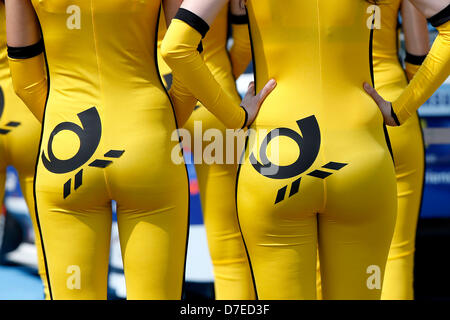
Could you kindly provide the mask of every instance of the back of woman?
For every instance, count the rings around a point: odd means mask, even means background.
[[[241,166],[238,179],[238,214],[254,275],[258,297],[264,299],[314,299],[316,295],[315,268],[318,242],[322,272],[324,299],[379,299],[381,292],[381,282],[394,226],[396,209],[394,168],[384,129],[383,118],[377,106],[362,88],[362,82],[372,82],[373,73],[371,52],[374,17],[368,2],[351,0],[337,1],[301,1],[249,0],[248,5],[253,48],[257,91],[271,77],[277,79],[277,87],[265,100],[253,125],[248,146],[248,157]],[[375,273],[374,283],[370,278]]]
[[[417,223],[421,205],[424,176],[425,158],[424,143],[419,118],[416,112],[401,127],[388,127],[388,133],[391,140],[397,181],[398,209],[396,225],[388,260],[384,280],[382,299],[413,299],[413,280],[415,241]],[[384,98],[394,100],[399,97],[418,68],[425,58],[429,47],[427,23],[425,17],[406,0],[385,0],[379,2],[380,26],[375,30],[373,47],[375,87]],[[400,47],[399,37],[400,27],[403,32],[405,43],[406,56],[405,61],[406,69],[403,68],[399,55]],[[399,23],[399,13],[401,13],[402,24]]]
[[[180,148],[177,141],[171,141],[171,136],[177,126],[170,100],[160,80],[156,60],[156,37],[161,1],[83,1],[75,3],[64,0],[32,0],[42,31],[48,75],[49,90],[44,114],[40,156],[37,168],[35,193],[51,294],[55,299],[106,299],[112,200],[117,201],[117,215],[127,289],[127,297],[131,299],[180,299],[183,284],[188,221],[188,180],[184,164],[177,165],[172,161],[171,152]]]

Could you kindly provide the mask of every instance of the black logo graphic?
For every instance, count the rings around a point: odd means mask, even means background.
[[[87,162],[95,152],[100,141],[102,129],[99,115],[96,107],[91,108],[82,112],[77,115],[80,120],[83,127],[71,122],[64,122],[57,125],[50,135],[47,151],[49,159],[42,152],[42,160],[44,165],[50,172],[59,174],[73,171]],[[80,147],[77,153],[72,158],[65,160],[61,160],[56,158],[53,152],[52,147],[54,137],[60,132],[65,130],[71,131],[78,135],[80,142]]]
[[[5,135],[11,131],[12,130],[11,128],[17,127],[22,123],[14,121],[11,121],[6,124],[6,126],[10,128],[0,128],[0,133],[1,135]],[[2,89],[0,86],[0,120],[2,116],[4,111],[4,102],[5,104],[4,98],[4,94]]]
[[[262,164],[257,161],[253,153],[250,156],[250,160],[254,168],[261,174],[269,178],[276,179],[285,179],[294,177],[306,171],[314,162],[319,152],[321,140],[319,127],[315,116],[311,116],[297,121],[300,130],[303,134],[303,137],[298,133],[291,129],[287,128],[281,128],[275,129],[269,132],[263,141],[259,153]],[[271,140],[279,136],[285,136],[295,141],[301,151],[296,161],[290,165],[286,166],[278,166],[270,162],[266,155],[267,151],[267,147]],[[271,170],[277,173],[272,175],[263,172],[270,172]]]
[[[309,116],[309,117],[296,121],[302,135],[292,129],[286,128],[281,128],[275,129],[269,132],[263,141],[260,148],[259,153],[262,163],[258,162],[253,153],[250,156],[250,161],[255,169],[262,175],[268,178],[275,179],[289,179],[300,175],[309,169],[315,161],[319,152],[321,144],[321,137],[319,125],[315,116]],[[267,156],[267,147],[271,140],[280,136],[284,136],[289,138],[296,142],[300,151],[298,158],[292,164],[285,166],[279,166],[271,163]],[[324,179],[331,175],[332,172],[320,170],[315,170],[306,174],[319,179]],[[330,162],[321,168],[337,171],[348,165],[344,163]],[[298,177],[291,185],[289,196],[290,197],[298,193],[302,177]],[[277,204],[285,199],[288,185],[278,190],[275,202]]]
[[[42,161],[46,169],[52,173],[61,174],[72,172],[85,164],[94,154],[97,149],[100,142],[102,131],[102,127],[100,117],[97,108],[93,107],[78,114],[82,127],[72,122],[64,122],[57,125],[53,130],[50,135],[47,148],[48,159],[43,151],[42,155]],[[79,151],[71,158],[65,160],[57,159],[53,152],[53,139],[59,132],[67,130],[74,133],[78,136],[80,143]],[[109,160],[97,159],[89,164],[90,167],[105,168],[114,161]],[[83,168],[76,173],[74,180],[74,190],[76,190],[82,185],[83,175]],[[110,150],[103,156],[107,158],[120,158],[125,151],[123,150]],[[72,179],[70,179],[64,184],[63,191],[64,198],[68,197],[71,192]]]

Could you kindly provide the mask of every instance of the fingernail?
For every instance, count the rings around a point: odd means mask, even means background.
[[[274,86],[276,83],[277,82],[273,79],[270,79],[269,82],[270,86]]]

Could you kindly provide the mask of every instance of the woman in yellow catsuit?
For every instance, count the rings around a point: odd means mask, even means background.
[[[178,141],[171,141],[171,133],[177,129],[171,102],[160,79],[156,61],[156,35],[161,1],[83,1],[74,3],[66,0],[20,1],[6,1],[7,31],[11,71],[16,92],[42,122],[43,126],[35,183],[36,215],[41,232],[51,299],[106,299],[111,217],[111,200],[117,201],[117,214],[128,299],[180,299],[182,295],[188,222],[188,180],[184,162],[177,166],[171,159],[171,151],[180,147]],[[41,27],[45,50],[40,36],[38,23]],[[48,77],[44,72],[44,62],[48,66]],[[163,1],[166,6],[173,5],[173,1]]]
[[[414,114],[402,127],[387,127],[392,148],[397,180],[397,187],[398,207],[396,225],[386,267],[382,292],[382,299],[393,299],[398,300],[413,299],[413,272],[416,228],[421,204],[424,175],[424,146],[421,128],[418,115]],[[373,8],[379,20],[374,32],[373,53],[375,85],[380,93],[390,99],[394,99],[398,97],[407,85],[425,58],[429,48],[429,38],[426,18],[407,0],[384,1],[378,1],[378,6]],[[404,70],[399,59],[399,43],[398,34],[399,30],[398,15],[401,10],[402,28],[405,38],[406,54]],[[320,296],[320,277],[318,273],[318,293]]]
[[[106,299],[107,275],[111,221],[111,199],[117,202],[117,215],[128,299],[180,299],[182,295],[188,222],[189,192],[186,168],[179,156],[181,152],[179,141],[172,141],[171,137],[177,128],[173,110],[181,110],[177,96],[169,98],[160,79],[156,59],[156,37],[161,1],[87,1],[76,5],[66,0],[49,1],[7,0],[6,5],[7,29],[10,63],[15,90],[29,108],[44,123],[35,182],[35,197],[37,204],[37,219],[42,234],[44,254],[51,298],[59,299]],[[248,95],[249,106],[215,110],[217,115],[232,127],[241,128],[245,121],[245,116],[258,108],[261,98]],[[163,0],[167,21],[179,6],[179,0]],[[225,119],[223,114],[234,114],[234,117]],[[39,32],[39,23],[42,31],[43,42]],[[48,77],[44,72],[47,63]]]
[[[416,228],[421,204],[424,176],[424,144],[418,114],[414,114],[401,127],[387,127],[392,147],[397,181],[398,208],[396,224],[387,262],[382,293],[382,299],[391,299],[398,300],[413,299],[413,272]],[[381,95],[389,99],[395,99],[400,95],[423,61],[429,49],[429,38],[426,18],[407,0],[387,0],[379,2],[380,26],[375,30],[373,48],[375,87]],[[401,11],[402,21],[402,29],[405,37],[406,57],[405,61],[406,71],[402,66],[399,59],[398,18],[399,11]]]
[[[316,259],[318,242],[322,274],[324,299],[379,299],[386,262],[395,224],[397,202],[394,166],[382,122],[395,126],[393,115],[386,113],[386,102],[379,108],[362,89],[363,82],[373,82],[371,51],[374,17],[367,11],[370,4],[364,1],[291,1],[259,0],[248,2],[257,89],[273,76],[277,82],[277,88],[268,96],[256,117],[257,111],[250,108],[248,125],[252,123],[246,154],[238,174],[237,196],[238,216],[252,271],[258,299],[314,299],[316,295]],[[205,29],[219,10],[222,1],[208,2],[185,0],[180,10],[188,11],[172,21],[162,45],[163,57],[189,90],[207,107],[214,108],[226,104],[221,89],[204,67],[196,49]],[[432,78],[425,88],[430,89],[440,79]],[[204,91],[205,86],[214,92],[214,99]]]
[[[35,242],[37,251],[38,263],[38,271],[43,282],[45,298],[49,297],[40,239],[35,217],[35,205],[33,195],[33,187],[35,166],[40,134],[40,123],[16,95],[12,85],[7,57],[6,35],[5,24],[5,7],[3,2],[0,2],[0,110],[0,201],[3,201],[6,173],[6,167],[10,165],[14,166],[18,172],[21,189],[28,207],[30,214],[32,225],[35,232]]]
[[[196,150],[196,142],[191,145],[194,156],[203,155],[202,159],[195,163],[198,180],[204,220],[209,249],[214,269],[215,293],[216,299],[255,299],[250,270],[247,257],[237,221],[235,197],[235,187],[237,168],[237,161],[227,164],[225,142],[222,155],[216,154],[209,157],[204,152],[208,141],[203,141],[200,149]],[[227,37],[229,10],[227,3],[219,13],[202,43],[205,63],[216,79],[238,105],[241,99],[236,89],[235,79],[239,74],[233,75],[233,66],[227,48]],[[210,112],[204,107],[200,106],[193,113],[184,127],[189,131],[192,139],[200,139],[194,136],[196,126],[201,126],[203,134],[210,129],[219,130],[223,137],[226,137],[226,127]],[[252,56],[240,60],[249,62]],[[242,26],[234,26],[234,32],[239,27],[242,31]],[[244,27],[244,32],[248,35],[248,28]]]
[[[198,143],[192,140],[202,138],[194,135],[196,126],[202,130],[201,135],[211,129],[220,131],[221,137],[226,137],[225,126],[203,106],[198,106],[184,126],[189,132],[191,139],[190,147],[195,155],[195,164],[199,185],[203,214],[209,249],[214,270],[215,299],[225,300],[234,299],[254,299],[254,291],[247,257],[240,232],[236,214],[235,191],[237,164],[235,160],[228,165],[225,158],[226,152],[226,147],[212,156],[201,157],[208,142],[203,141],[201,147],[197,148]],[[239,13],[238,8],[231,8],[227,2],[219,13],[206,36],[202,41],[202,54],[206,64],[216,80],[222,85],[237,105],[240,101],[240,97],[236,90],[235,80],[245,69],[251,59],[250,43],[245,11]],[[228,53],[227,47],[229,22],[232,27],[233,45]],[[166,67],[163,77],[169,79],[170,68]],[[163,60],[159,65],[166,65]],[[197,103],[196,99],[190,103]],[[164,32],[165,26],[161,26]],[[229,10],[234,10],[234,14]]]

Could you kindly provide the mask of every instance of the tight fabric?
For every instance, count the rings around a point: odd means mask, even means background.
[[[216,298],[220,300],[235,299],[251,299],[255,297],[249,265],[245,249],[240,232],[236,213],[235,190],[237,167],[237,161],[232,164],[226,164],[225,149],[223,163],[216,163],[208,164],[211,159],[204,158],[201,164],[196,164],[196,170],[198,178],[204,220],[210,253],[214,268],[215,288]],[[202,43],[204,48],[204,58],[207,65],[217,80],[236,103],[240,104],[240,97],[237,92],[231,64],[227,51],[228,5],[222,9]],[[193,136],[195,123],[201,124],[204,131],[211,129],[219,130],[224,138],[226,128],[217,118],[204,107],[200,106],[194,112],[185,126]],[[205,140],[204,145],[209,144]]]
[[[40,234],[36,223],[35,204],[33,194],[34,174],[40,134],[40,124],[38,121],[18,97],[15,95],[11,80],[7,57],[5,21],[5,8],[3,3],[0,3],[0,116],[0,200],[3,201],[6,175],[6,167],[10,165],[15,167],[18,173],[21,189],[29,211],[32,224],[35,235],[35,243],[37,251],[38,271],[44,286],[44,294],[46,298],[49,298],[44,262],[41,246]]]
[[[382,292],[382,299],[409,300],[414,298],[413,287],[414,256],[416,228],[421,204],[424,174],[424,145],[421,128],[418,116],[415,114],[399,127],[387,127],[392,146],[397,182],[397,194],[398,208],[396,224],[387,264]],[[399,60],[398,43],[398,14],[402,0],[384,2],[380,4],[381,16],[381,28],[375,31],[373,51],[375,78],[375,87],[382,96],[390,101],[396,100],[407,86],[407,78]]]
[[[426,101],[450,75],[450,4],[440,12],[429,18],[428,21],[438,30],[438,34],[427,56],[422,65],[417,71],[407,88],[400,94],[396,100],[392,102],[392,110],[396,116],[396,120],[399,124],[403,124],[409,117],[413,116],[418,108],[426,102]]]
[[[195,164],[199,186],[203,215],[210,255],[212,260],[214,274],[215,298],[219,300],[230,300],[237,299],[241,300],[254,299],[255,295],[247,256],[240,232],[236,213],[235,190],[237,167],[236,161],[232,164],[225,164],[225,148],[222,153],[224,156],[223,163],[210,163],[214,160],[202,157],[202,163]],[[227,50],[228,10],[228,5],[226,5],[215,20],[206,36],[202,41],[203,50],[202,55],[217,82],[221,84],[236,104],[240,104],[240,98],[236,90],[235,80],[232,71],[232,67]],[[200,104],[192,114],[184,127],[190,132],[192,138],[194,138],[194,125],[201,125],[204,134],[209,129],[219,130],[224,138],[226,127],[210,112]],[[209,142],[204,141],[200,150],[192,149],[193,153],[203,154],[205,147]],[[240,63],[245,65],[244,60],[249,60],[241,56]],[[196,147],[193,142],[191,147]],[[237,150],[233,150],[236,155]]]
[[[271,78],[277,79],[277,88],[268,96],[252,126],[243,163],[239,169],[237,191],[238,217],[249,257],[258,299],[316,299],[316,262],[318,249],[321,266],[323,299],[380,299],[385,266],[393,233],[396,215],[396,187],[394,167],[383,125],[383,118],[376,104],[362,91],[362,82],[371,82],[371,66],[370,49],[373,32],[367,25],[371,18],[367,11],[369,4],[364,1],[301,1],[249,0],[248,5],[254,59],[257,92]]]
[[[170,138],[177,128],[171,103],[159,77],[156,60],[156,34],[161,1],[85,1],[75,4],[67,0],[49,1],[32,0],[42,28],[49,74],[49,93],[44,115],[41,143],[36,175],[35,194],[52,299],[106,299],[111,222],[111,200],[117,201],[117,216],[128,299],[181,299],[184,276],[188,221],[188,202],[189,196],[187,172],[183,162],[178,165],[170,156],[181,152],[179,142]]]

